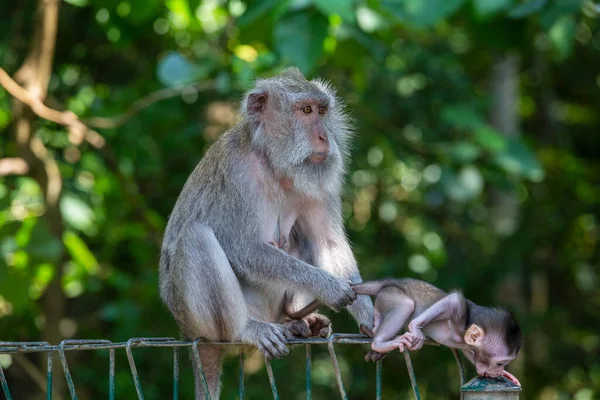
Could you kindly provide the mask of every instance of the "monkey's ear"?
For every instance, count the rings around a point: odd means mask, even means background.
[[[482,328],[475,324],[472,324],[465,333],[464,338],[465,341],[468,345],[477,347],[481,346],[482,342],[484,338],[485,334]]]
[[[262,91],[260,92],[253,92],[249,93],[247,99],[246,103],[247,113],[250,115],[256,115],[262,113],[265,109],[267,104],[268,96],[266,92]]]

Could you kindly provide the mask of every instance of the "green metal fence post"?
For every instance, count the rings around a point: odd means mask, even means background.
[[[521,390],[521,388],[506,378],[504,377],[495,378],[477,377],[464,384],[461,388],[461,400],[518,400]]]

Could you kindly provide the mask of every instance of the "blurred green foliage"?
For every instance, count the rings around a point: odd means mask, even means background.
[[[347,103],[358,127],[343,205],[348,231],[365,279],[410,276],[425,279],[447,289],[460,287],[469,298],[484,305],[502,303],[516,311],[528,339],[518,366],[525,398],[586,400],[600,396],[600,306],[599,267],[600,147],[597,111],[600,107],[600,4],[591,0],[284,0],[245,1],[237,0],[65,0],[61,7],[53,73],[50,81],[48,105],[71,110],[82,118],[122,115],[134,102],[160,89],[185,87],[180,94],[152,104],[114,128],[100,130],[112,155],[72,139],[63,127],[40,119],[35,133],[57,159],[64,185],[60,208],[66,228],[61,238],[53,236],[46,221],[44,200],[37,182],[26,176],[0,177],[0,333],[3,340],[37,340],[46,325],[40,300],[59,263],[64,263],[63,288],[68,307],[59,327],[64,337],[105,338],[115,341],[142,336],[178,336],[176,326],[157,296],[157,270],[160,236],[182,185],[208,146],[235,121],[237,101],[255,77],[273,74],[294,63],[308,76],[329,78]],[[3,1],[0,17],[0,65],[11,74],[22,64],[32,38],[34,0]],[[508,136],[489,122],[494,107],[489,77],[499,54],[519,57],[517,110],[521,129]],[[427,347],[413,358],[424,398],[455,398],[459,382],[450,352]],[[171,352],[159,349],[134,351],[148,399],[168,398],[170,391]],[[352,399],[374,397],[374,367],[361,361],[366,349],[347,346],[337,352]],[[75,355],[71,368],[82,398],[106,392],[107,353]],[[282,398],[302,398],[304,388],[303,350],[273,364]],[[332,398],[338,394],[326,351],[313,349],[314,397]],[[17,156],[10,95],[0,87],[0,158]],[[384,398],[410,392],[401,356],[392,353],[384,362]],[[261,357],[248,360],[246,389],[248,398],[269,398],[270,391]],[[123,353],[117,356],[117,389],[123,399],[136,396]],[[32,381],[14,362],[6,371],[14,393],[28,392]],[[236,358],[225,361],[224,398],[236,398]],[[333,315],[336,332],[356,332],[356,327],[346,313]],[[182,393],[189,399],[193,386],[190,368],[182,368]],[[502,215],[507,199],[517,213]],[[1,358],[5,368],[12,358]]]

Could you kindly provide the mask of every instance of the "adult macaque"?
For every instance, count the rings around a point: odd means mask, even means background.
[[[285,310],[291,313],[315,299],[337,311],[346,307],[361,326],[370,329],[373,325],[373,304],[368,296],[357,296],[349,284],[362,281],[343,227],[340,195],[351,130],[342,106],[328,85],[320,81],[307,81],[297,68],[290,68],[278,76],[258,81],[245,96],[241,108],[241,122],[223,135],[212,145],[186,182],[169,219],[161,252],[160,269],[160,294],[187,339],[201,337],[211,341],[237,340],[254,345],[268,357],[281,357],[289,352],[285,341],[294,333]],[[212,399],[219,398],[222,349],[218,347],[201,346],[199,351]],[[319,334],[329,322],[310,313],[305,320],[312,332]],[[203,390],[196,370],[196,398],[203,398]]]
[[[447,293],[426,282],[409,278],[372,281],[352,286],[356,293],[376,296],[375,309],[374,339],[371,346],[372,350],[365,357],[365,361],[382,359],[383,354],[391,351],[396,348],[400,350],[418,350],[423,346],[426,336],[443,345],[454,348],[459,348],[474,365],[479,375],[491,377],[504,376],[520,386],[519,381],[511,374],[503,369],[507,364],[516,358],[522,344],[522,335],[519,325],[510,312],[502,309],[479,306],[457,292]],[[398,335],[400,330],[408,323],[406,333]]]

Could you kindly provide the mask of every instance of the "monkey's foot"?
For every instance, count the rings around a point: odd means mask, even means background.
[[[401,352],[410,349],[410,345],[411,345],[410,341],[406,338],[404,334],[395,338],[391,340],[382,342],[374,341],[372,342],[371,347],[372,350],[379,353],[386,353],[390,352],[395,349],[397,349]]]
[[[311,330],[308,322],[303,319],[296,319],[294,320],[287,321],[282,324],[290,333],[296,337],[302,337],[307,338],[311,336]]]
[[[329,337],[332,332],[331,322],[327,316],[316,313],[313,313],[304,318],[308,324],[311,332],[311,336],[326,338]]]
[[[294,337],[285,327],[279,324],[265,322],[250,319],[248,322],[243,337],[244,341],[248,342],[254,345],[268,358],[280,358],[289,353],[286,339],[290,339]]]
[[[372,361],[374,362],[382,359],[388,354],[384,353],[381,353],[371,350],[366,354],[364,358],[366,362]]]
[[[521,385],[518,379],[513,375],[507,371],[504,370],[502,374],[502,376],[506,377],[508,379],[512,382],[519,386],[521,386]]]

